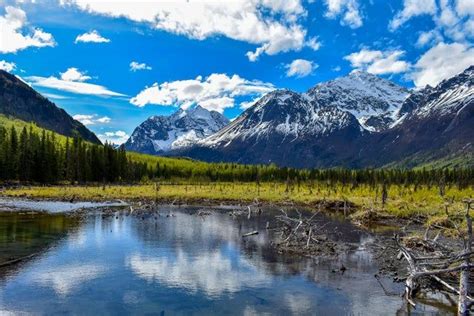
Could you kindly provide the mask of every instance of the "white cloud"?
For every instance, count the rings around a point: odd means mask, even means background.
[[[437,9],[435,0],[404,0],[403,9],[396,14],[394,18],[390,22],[389,27],[392,31],[398,28],[403,24],[413,17],[422,15],[427,14],[431,15],[436,13]]]
[[[311,61],[306,60],[302,59],[296,59],[291,62],[291,63],[286,65],[287,70],[286,74],[289,78],[293,76],[301,78],[301,77],[305,77],[309,75],[317,68],[318,68],[318,65]]]
[[[360,68],[366,65],[367,64],[374,62],[374,61],[383,57],[383,53],[381,51],[377,50],[372,50],[362,49],[362,50],[358,52],[352,53],[349,55],[344,57],[344,59],[349,60],[353,68]]]
[[[148,64],[143,63],[135,62],[137,61],[132,61],[130,64],[130,71],[134,71],[133,72],[140,70],[151,70],[152,68],[153,67],[146,65]]]
[[[367,67],[367,72],[374,74],[386,74],[399,73],[406,72],[410,67],[409,63],[399,59],[404,55],[404,51],[397,50],[386,54],[383,58],[375,60],[372,64]]]
[[[443,38],[448,38],[454,41],[466,41],[466,39],[474,37],[474,5],[472,0],[440,0],[436,2],[435,0],[405,0],[403,9],[395,15],[389,25],[390,30],[395,30],[414,17],[422,15],[430,15],[435,25],[435,29],[421,33],[416,45],[420,47],[428,43],[438,43],[443,41]]]
[[[77,81],[81,82],[86,81],[91,79],[91,77],[86,75],[85,74],[85,73],[78,70],[77,68],[73,67],[72,68],[68,68],[65,72],[61,73],[60,72],[61,78],[62,80],[69,81]]]
[[[106,143],[106,142],[118,145],[120,145],[124,143],[129,139],[130,135],[129,136],[126,132],[119,130],[117,131],[110,132],[106,132],[103,134],[98,134],[98,138],[100,139],[102,143]]]
[[[240,109],[245,110],[246,110],[251,107],[258,101],[262,98],[258,97],[249,101],[245,101],[240,103]]]
[[[50,99],[55,99],[60,100],[67,99],[67,97],[65,96],[60,95],[56,94],[48,93],[43,93],[42,95]]]
[[[4,60],[1,60],[0,63],[0,70],[5,70],[3,71],[11,72],[16,69],[16,64],[12,62],[8,62]]]
[[[110,118],[106,116],[100,117],[96,114],[89,115],[85,114],[78,114],[73,116],[74,119],[80,122],[84,125],[90,125],[103,124],[107,124],[111,122]]]
[[[319,42],[317,37],[312,37],[314,38],[310,38],[306,43],[306,46],[311,48],[311,49],[315,51],[319,50],[322,44]]]
[[[27,18],[26,13],[22,10],[8,5],[5,9],[5,15],[0,17],[0,53],[13,53],[31,47],[52,47],[56,45],[55,41],[52,35],[43,31],[39,28],[33,28],[28,31],[30,32],[23,33],[22,31],[27,24]]]
[[[273,84],[252,80],[248,80],[236,75],[230,77],[225,74],[218,74],[214,73],[206,78],[199,76],[195,79],[185,80],[181,80],[159,84],[156,83],[152,86],[146,88],[129,101],[134,105],[142,107],[148,104],[154,104],[168,106],[178,106],[186,108],[194,104],[198,104],[210,110],[215,110],[222,113],[225,108],[233,107],[235,103],[235,97],[242,96],[260,96],[274,89]]]
[[[474,15],[474,2],[471,0],[457,0],[456,3],[456,9],[457,13],[461,16],[466,15]]]
[[[409,76],[414,82],[417,87],[423,87],[427,85],[435,86],[436,85],[443,80],[451,77],[463,71],[473,64],[474,47],[459,43],[448,44],[444,43],[439,43],[428,51],[418,60],[414,66],[414,71]]]
[[[433,30],[425,32],[421,32],[418,37],[418,39],[415,46],[422,47],[433,43],[437,43],[442,41],[442,35],[436,30]]]
[[[91,77],[87,76],[82,72],[76,68],[70,68],[61,74],[60,78],[52,76],[48,77],[32,76],[25,78],[36,86],[69,92],[77,94],[104,96],[126,96],[120,93],[112,91],[103,86],[95,84],[84,82],[91,79]]]
[[[325,16],[328,18],[334,19],[340,16],[342,17],[341,24],[343,25],[347,25],[352,28],[357,28],[362,26],[363,24],[362,18],[359,9],[359,4],[357,0],[324,0],[327,7],[327,11]]]
[[[92,31],[76,36],[75,43],[83,42],[86,43],[109,43],[111,39],[104,38],[106,37],[101,36],[97,30],[92,30]]]
[[[134,21],[148,23],[157,29],[201,40],[214,36],[222,35],[232,39],[259,45],[256,51],[247,53],[248,59],[255,60],[263,53],[270,55],[293,50],[301,50],[305,45],[306,30],[299,21],[307,15],[300,0],[244,0],[222,1],[209,0],[195,1],[180,0],[175,1],[163,0],[151,0],[137,3],[130,1],[84,0],[62,0],[63,5],[74,5],[87,12],[115,17],[124,17]]]
[[[385,74],[406,72],[410,67],[409,63],[399,59],[404,56],[404,51],[398,50],[390,51],[386,51],[362,49],[361,51],[353,53],[344,57],[344,59],[348,60],[353,68],[361,69],[373,74]]]

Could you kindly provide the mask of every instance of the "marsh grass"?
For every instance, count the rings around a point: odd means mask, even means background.
[[[474,195],[474,188],[459,189],[455,187],[446,188],[445,197],[440,196],[438,187],[418,186],[411,186],[407,187],[391,186],[387,189],[388,196],[385,205],[382,205],[381,188],[362,185],[355,187],[339,185],[332,186],[321,183],[303,183],[289,187],[284,183],[229,183],[156,183],[137,185],[55,186],[40,186],[13,188],[7,189],[1,192],[3,196],[69,200],[73,197],[78,200],[111,200],[115,199],[136,200],[178,201],[192,203],[202,202],[215,203],[252,203],[256,198],[260,202],[279,204],[290,203],[313,206],[322,201],[349,201],[357,207],[351,211],[371,210],[399,218],[409,218],[415,216],[426,218],[433,218],[433,222],[442,222],[447,204],[450,212],[461,212],[463,208],[462,200]]]

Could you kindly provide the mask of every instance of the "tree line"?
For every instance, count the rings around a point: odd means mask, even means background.
[[[98,145],[86,142],[77,137],[69,138],[41,129],[36,131],[31,127],[23,127],[20,132],[13,126],[9,129],[0,126],[0,181],[13,181],[47,183],[69,182],[74,183],[100,182],[115,183],[131,183],[149,180],[162,181],[233,182],[278,182],[296,183],[313,181],[331,184],[337,183],[354,186],[362,184],[374,186],[381,185],[431,185],[441,187],[455,185],[461,188],[474,184],[474,168],[418,169],[346,169],[342,168],[324,169],[300,169],[281,167],[274,165],[245,165],[234,163],[208,163],[186,159],[156,157],[127,153],[123,147],[116,148],[110,144]]]
[[[148,172],[146,163],[135,162],[128,159],[123,149],[115,149],[111,144],[97,145],[85,142],[80,137],[66,138],[65,143],[58,140],[55,133],[44,130],[38,133],[31,128],[24,127],[19,133],[13,125],[10,130],[0,127],[0,180],[45,183],[55,183],[63,181],[76,182],[105,182],[138,181]]]

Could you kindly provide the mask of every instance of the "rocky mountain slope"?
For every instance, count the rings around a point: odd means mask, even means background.
[[[390,164],[416,165],[438,159],[444,159],[454,156],[465,155],[472,157],[472,142],[474,138],[473,66],[462,73],[440,83],[436,88],[428,87],[409,95],[407,90],[388,81],[369,74],[357,72],[335,80],[317,85],[303,95],[287,90],[280,90],[269,93],[230,124],[217,133],[197,142],[196,145],[173,151],[172,154],[210,161],[230,161],[246,163],[275,163],[282,166],[305,167],[332,167],[337,166],[356,167],[379,166]]]
[[[400,118],[393,125],[391,129],[379,134],[374,134],[364,140],[364,147],[365,157],[361,160],[360,165],[379,163],[412,166],[430,161],[457,158],[472,162],[474,158],[474,65],[458,75],[443,81],[435,87],[427,87],[411,95],[402,105],[400,112]]]
[[[89,130],[81,123],[75,120],[68,114],[33,89],[28,85],[10,73],[0,70],[0,113],[5,115],[14,117],[29,122],[34,122],[39,126],[56,132],[66,136],[79,136],[85,140],[95,143],[100,143],[100,141],[94,133]]]
[[[229,123],[229,120],[219,113],[215,111],[209,111],[199,106],[185,110],[180,109],[170,116],[152,116],[137,127],[124,145],[127,150],[150,154],[162,154],[174,149],[174,150],[195,144],[199,140],[216,132]]]
[[[348,112],[354,115],[365,129],[372,131],[381,131],[387,129],[397,118],[398,111],[402,102],[409,96],[409,91],[405,88],[397,85],[392,82],[368,73],[360,71],[354,71],[347,76],[319,84],[309,90],[306,94],[314,106],[318,108],[324,108],[331,106]]]

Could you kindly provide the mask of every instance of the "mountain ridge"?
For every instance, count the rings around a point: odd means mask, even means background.
[[[429,87],[407,94],[405,89],[395,87],[395,98],[401,104],[385,103],[375,118],[382,120],[389,116],[385,125],[378,129],[365,126],[357,115],[364,111],[354,112],[354,107],[349,111],[343,106],[333,106],[334,102],[326,102],[325,98],[320,99],[306,94],[299,94],[286,90],[280,90],[269,93],[244,112],[228,126],[217,133],[198,141],[195,146],[172,152],[171,154],[209,161],[226,161],[248,163],[275,163],[282,166],[303,167],[379,167],[401,161],[407,161],[406,166],[414,166],[418,160],[424,162],[449,156],[467,154],[471,158],[474,120],[474,103],[473,99],[474,83],[474,67],[471,66],[463,72],[442,82],[435,87]],[[367,100],[363,99],[362,107],[366,106]]]
[[[0,113],[9,116],[17,118],[28,122],[33,121],[39,126],[69,137],[79,136],[85,140],[97,144],[101,143],[97,136],[78,121],[73,119],[66,111],[60,108],[36,91],[20,79],[6,71],[0,70]]]
[[[190,108],[185,110],[181,109],[169,116],[152,116],[143,122],[135,129],[130,137],[125,144],[125,149],[150,154],[162,154],[174,149],[185,147],[193,144],[200,139],[210,135],[229,123],[229,120],[219,113],[215,111],[209,111],[199,106]]]

